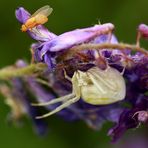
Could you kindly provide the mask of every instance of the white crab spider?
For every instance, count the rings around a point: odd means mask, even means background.
[[[97,67],[93,67],[88,70],[89,71],[84,72],[77,70],[74,74],[72,78],[68,77],[65,71],[65,78],[72,82],[72,89],[73,89],[72,93],[55,99],[48,102],[40,103],[36,104],[34,103],[31,105],[36,106],[46,106],[60,102],[64,102],[62,104],[52,111],[48,113],[41,116],[37,116],[36,118],[39,119],[47,117],[58,112],[76,102],[81,98],[87,103],[94,105],[101,105],[110,104],[124,99],[125,97],[126,92],[125,81],[123,77],[120,73],[120,72],[115,69],[108,66],[105,70],[103,70]]]

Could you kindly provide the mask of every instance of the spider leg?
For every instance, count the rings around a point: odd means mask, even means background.
[[[74,97],[75,96],[72,92],[71,94],[63,96],[64,97],[61,97],[51,100],[47,102],[39,103],[33,103],[30,105],[35,106],[46,106],[57,103],[63,101],[65,101],[69,99]]]
[[[40,119],[45,118],[58,112],[65,108],[78,101],[80,98],[81,97],[77,96],[67,101],[61,105],[57,107],[57,108],[50,112],[41,116],[37,116],[36,119]]]
[[[66,73],[65,69],[63,69],[64,71],[64,77],[71,82],[72,80]]]
[[[126,67],[123,67],[123,68],[120,74],[123,75],[125,71]]]

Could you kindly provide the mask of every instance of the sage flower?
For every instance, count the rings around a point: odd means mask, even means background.
[[[31,45],[33,52],[33,57],[36,63],[41,62],[47,64],[47,69],[38,76],[29,76],[20,80],[23,81],[36,101],[40,104],[45,104],[44,107],[47,111],[55,113],[62,118],[69,121],[83,120],[85,122],[91,127],[95,129],[100,129],[105,122],[110,121],[116,125],[109,130],[108,135],[112,136],[112,141],[117,141],[125,132],[131,128],[135,128],[142,124],[147,124],[148,96],[147,97],[148,85],[148,55],[137,51],[133,53],[131,48],[112,49],[108,46],[102,49],[93,49],[73,50],[76,48],[80,45],[99,44],[109,44],[115,45],[119,44],[118,40],[113,32],[114,28],[114,25],[110,23],[105,24],[97,25],[81,29],[77,29],[63,33],[60,35],[56,35],[48,30],[42,25],[38,25],[35,31],[31,29],[27,31],[31,37],[37,41],[37,42]],[[92,84],[94,84],[102,90],[98,96],[103,95],[102,99],[110,100],[113,95],[108,96],[104,95],[108,90],[108,94],[110,94],[111,90],[115,88],[112,82],[116,83],[116,80],[112,76],[110,80],[103,77],[108,68],[109,68],[116,72],[121,79],[120,79],[123,83],[121,91],[123,94],[121,98],[114,101],[112,99],[110,103],[102,104],[92,103],[93,93],[92,98],[88,98],[83,92],[92,88]],[[73,103],[59,109],[58,106],[62,104],[62,102],[51,104],[57,99],[70,94],[73,98],[73,94],[78,100]],[[24,24],[27,19],[30,18],[30,14],[23,8],[21,7],[16,10],[16,16],[20,23]],[[147,25],[140,25],[138,29],[139,36],[137,38],[137,46],[131,46],[134,48],[140,48],[139,40],[141,36],[147,38]],[[102,77],[98,72],[96,77],[88,76],[93,68],[99,69],[104,74]],[[79,76],[83,78],[76,81],[73,81]],[[114,89],[117,95],[119,93],[118,89]],[[109,86],[107,90],[102,84]],[[95,91],[96,87],[93,87],[93,92],[99,93]],[[49,105],[45,103],[49,101],[51,101]],[[74,54],[69,54],[72,50]],[[86,85],[81,86],[81,82]],[[38,110],[38,106],[34,107]],[[85,100],[90,99],[90,102]],[[58,110],[53,112],[53,110]],[[116,77],[117,81],[118,77]]]

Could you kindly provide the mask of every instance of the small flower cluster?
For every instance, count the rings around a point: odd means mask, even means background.
[[[110,23],[98,25],[88,28],[78,29],[64,33],[60,35],[56,35],[48,30],[42,25],[37,26],[33,29],[28,29],[27,33],[38,42],[31,45],[33,63],[41,62],[46,64],[47,66],[44,71],[27,76],[13,78],[9,79],[10,86],[4,85],[0,85],[0,90],[7,99],[7,104],[12,107],[11,119],[17,120],[26,114],[32,119],[37,128],[38,133],[43,133],[47,132],[46,123],[41,119],[36,118],[40,113],[39,107],[31,105],[35,98],[39,102],[38,106],[45,106],[47,110],[51,111],[51,114],[46,114],[49,115],[55,113],[68,121],[82,120],[94,129],[100,129],[105,122],[109,121],[115,123],[115,126],[109,130],[108,135],[112,136],[113,141],[118,140],[126,130],[137,127],[142,123],[148,123],[148,55],[147,51],[142,49],[139,43],[140,37],[148,38],[148,26],[143,24],[138,27],[137,46],[125,46],[119,43],[116,37],[113,33],[114,25]],[[23,8],[21,7],[16,10],[16,17],[21,24],[23,24],[32,16]],[[27,63],[22,60],[18,60],[14,66],[18,68],[27,67]],[[41,118],[46,116],[46,115],[40,116],[38,117]],[[133,53],[134,48],[138,50]],[[59,102],[65,102],[62,104]]]

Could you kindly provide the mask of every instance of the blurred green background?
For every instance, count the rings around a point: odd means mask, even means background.
[[[57,34],[63,33],[63,32],[75,29],[80,28],[91,26],[99,22],[103,23],[112,22],[116,26],[115,33],[121,42],[135,43],[136,37],[136,31],[138,24],[143,23],[141,22],[148,24],[148,0],[121,0],[123,1],[115,0],[71,0],[14,0],[4,1],[0,0],[0,68],[6,65],[12,64],[18,59],[25,59],[30,60],[30,55],[29,48],[31,43],[35,42],[26,34],[20,31],[20,25],[15,18],[14,12],[17,7],[22,6],[32,13],[41,7],[47,4],[51,6],[54,10],[52,14],[49,18],[49,20],[46,26],[51,31]],[[110,143],[110,138],[106,136],[108,130],[111,126],[111,124],[106,124],[101,131],[94,131],[90,129],[82,122],[68,123],[54,116],[48,119],[50,129],[48,136],[44,137],[38,137],[33,131],[31,124],[28,120],[25,120],[24,126],[21,128],[16,128],[18,127],[8,125],[6,121],[6,116],[10,109],[3,103],[4,98],[1,95],[0,112],[0,146],[4,148],[20,148],[18,147],[24,148],[28,147],[35,148],[42,148],[46,147],[53,148],[83,148],[81,147],[90,148],[105,148],[118,147],[117,145],[112,146]],[[137,132],[130,130],[133,134]],[[146,41],[143,45],[146,46]],[[126,134],[124,137],[128,136]]]

